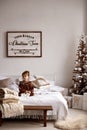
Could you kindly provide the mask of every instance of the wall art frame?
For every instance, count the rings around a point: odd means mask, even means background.
[[[42,32],[40,31],[7,31],[6,34],[6,42],[7,48],[6,46],[7,50],[7,57],[42,57]]]

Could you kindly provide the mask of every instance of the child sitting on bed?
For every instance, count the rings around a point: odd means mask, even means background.
[[[19,86],[19,95],[20,97],[22,93],[28,94],[27,93],[31,96],[35,95],[34,94],[34,86],[30,80],[29,82],[30,72],[28,71],[24,71],[22,74],[23,81],[20,81]]]

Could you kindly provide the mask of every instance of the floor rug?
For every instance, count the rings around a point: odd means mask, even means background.
[[[56,121],[55,126],[55,127],[60,129],[63,130],[81,130],[79,129],[87,127],[87,115],[79,115],[76,117],[72,117],[70,116],[65,119],[67,120],[60,120]]]

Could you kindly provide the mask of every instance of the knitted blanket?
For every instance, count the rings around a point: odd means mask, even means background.
[[[19,99],[13,98],[1,98],[0,101],[2,104],[5,103],[18,103]]]
[[[6,95],[11,95],[18,96],[18,92],[15,91],[7,88],[0,88],[0,98],[5,98]]]
[[[6,118],[13,117],[21,115],[23,115],[24,111],[23,104],[19,102],[17,103],[6,103],[0,104],[0,109],[2,113],[2,118]]]
[[[15,91],[7,88],[0,88],[0,104],[1,102],[0,106],[0,110],[2,113],[2,118],[7,118],[16,116],[23,115],[24,110],[22,102],[21,104],[19,100],[18,92]]]

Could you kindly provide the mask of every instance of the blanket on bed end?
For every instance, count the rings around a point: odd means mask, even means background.
[[[7,95],[11,96],[10,95],[18,96],[18,92],[15,91],[8,88],[0,88],[0,98],[5,98],[6,94]]]
[[[7,88],[0,88],[0,110],[2,113],[2,117],[4,118],[15,117],[13,116],[23,115],[24,111],[23,105],[19,100],[18,92],[15,91]]]
[[[19,102],[17,103],[6,103],[0,104],[0,109],[2,113],[2,118],[7,118],[16,116],[23,115],[24,111],[23,104]]]

